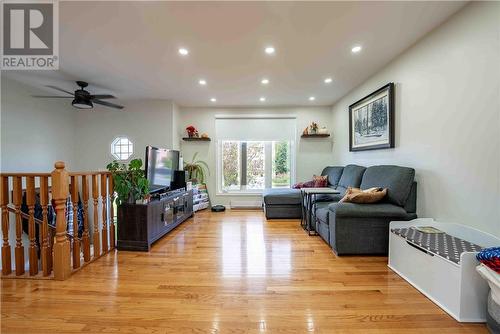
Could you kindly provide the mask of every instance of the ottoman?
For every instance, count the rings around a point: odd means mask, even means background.
[[[263,190],[263,203],[265,215],[267,219],[285,219],[287,218],[300,219],[302,214],[301,201],[301,194],[299,189],[283,188],[273,188]]]

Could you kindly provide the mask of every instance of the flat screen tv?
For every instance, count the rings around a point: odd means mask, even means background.
[[[158,148],[150,146],[146,146],[146,153],[145,166],[146,176],[149,181],[150,192],[153,193],[169,189],[173,180],[174,171],[179,169],[179,151],[167,149]]]

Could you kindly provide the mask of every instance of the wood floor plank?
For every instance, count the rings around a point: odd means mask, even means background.
[[[139,334],[194,333],[361,333],[366,334],[391,333],[428,333],[451,334],[488,333],[484,324],[464,324],[458,323],[388,268],[386,257],[336,257],[328,246],[318,237],[310,237],[301,229],[297,220],[282,220],[266,221],[261,211],[233,211],[222,213],[201,212],[155,244],[149,253],[125,252],[112,252],[78,272],[66,281],[5,279],[1,281],[1,333],[135,333]]]

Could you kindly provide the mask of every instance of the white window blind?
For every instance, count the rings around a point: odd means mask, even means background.
[[[296,133],[296,116],[247,116],[243,115],[235,116],[216,115],[216,136],[218,140],[254,141],[295,141]]]

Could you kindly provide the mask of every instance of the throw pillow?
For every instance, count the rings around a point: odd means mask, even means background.
[[[319,176],[313,175],[314,187],[316,188],[320,188],[327,187],[328,185],[328,177],[327,175],[323,176]]]
[[[339,202],[346,202],[362,204],[375,203],[381,201],[385,197],[387,193],[387,189],[378,188],[376,187],[363,190],[357,188],[353,188],[349,187],[346,192],[344,196]]]
[[[308,181],[306,182],[300,182],[296,184],[295,184],[291,187],[294,189],[308,188],[312,188],[315,187],[314,182],[315,181]]]

